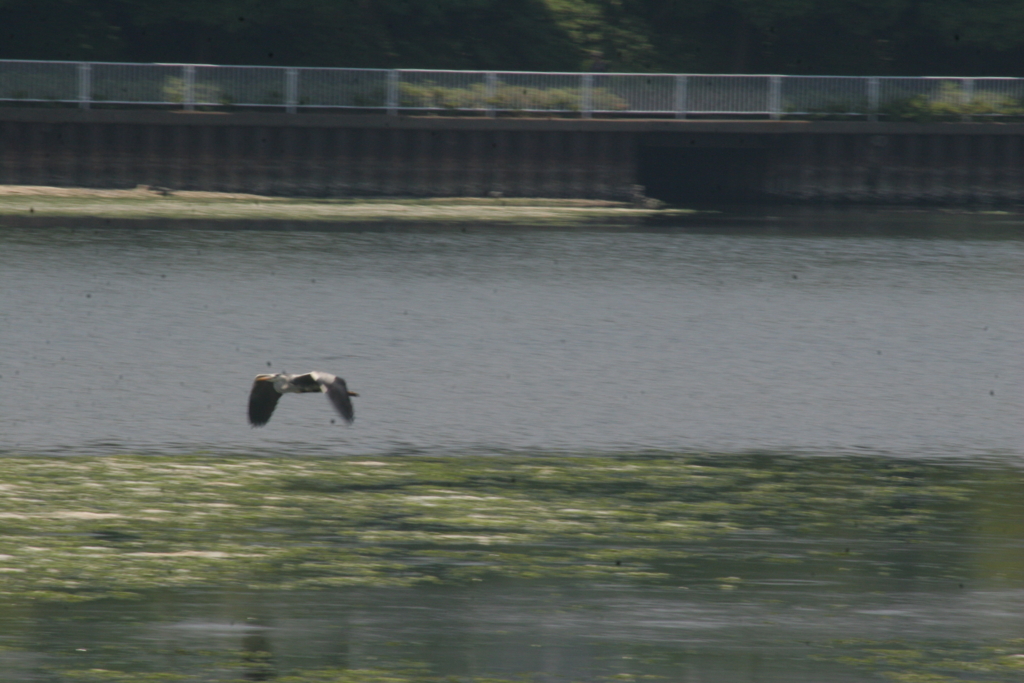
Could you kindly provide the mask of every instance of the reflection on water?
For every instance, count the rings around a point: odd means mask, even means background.
[[[1024,396],[1024,242],[893,232],[834,237],[809,228],[804,214],[799,231],[670,227],[642,233],[523,231],[230,232],[173,230],[0,230],[0,450],[9,455],[97,454],[111,458],[0,458],[0,681],[182,681],[279,680],[297,683],[386,683],[533,680],[554,683],[637,680],[754,682],[1024,680],[1024,512],[1021,508]],[[287,397],[266,429],[250,430],[243,415],[249,383],[269,363],[272,370],[338,372],[360,393],[353,427],[334,426],[327,402],[315,396]]]
[[[865,681],[885,666],[872,662],[859,667],[841,659],[865,655],[864,648],[905,649],[924,631],[929,639],[911,646],[916,654],[927,648],[951,650],[977,640],[979,627],[985,635],[1002,634],[1001,644],[1020,634],[1021,613],[1000,600],[1019,606],[1021,593],[864,595],[837,590],[822,592],[826,602],[803,600],[801,591],[764,587],[744,593],[737,591],[580,590],[574,587],[520,588],[335,593],[310,595],[180,594],[141,605],[124,604],[35,611],[18,623],[30,633],[18,639],[49,646],[31,657],[45,659],[54,681],[105,680],[74,673],[89,669],[190,674],[197,680],[272,680],[277,676],[296,676],[295,681],[382,681],[342,672],[365,670],[389,671],[388,682],[433,681],[452,676],[506,680],[595,681],[656,676],[670,681]],[[39,671],[30,664],[17,665],[17,657],[7,656],[1,680],[22,681]],[[995,681],[1020,680],[1011,670],[972,679]],[[919,672],[935,660],[923,657],[912,664]],[[307,672],[333,670],[335,674],[321,678]],[[891,667],[897,673],[910,674],[914,669]]]
[[[725,234],[570,232],[305,233],[93,230],[0,231],[0,376],[30,390],[0,393],[1,448],[8,452],[255,451],[337,454],[472,449],[756,448],[865,450],[906,454],[1021,451],[1024,404],[1024,241]],[[341,374],[359,394],[355,426],[331,425],[332,412],[313,396],[288,397],[266,429],[250,430],[244,416],[248,386],[271,363],[271,369],[295,372],[318,369]]]

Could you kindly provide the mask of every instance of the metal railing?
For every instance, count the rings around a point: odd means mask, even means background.
[[[308,109],[345,109],[384,110],[390,114],[432,111],[473,112],[490,116],[513,112],[553,114],[674,116],[759,117],[778,119],[789,116],[858,117],[874,120],[917,109],[966,118],[981,116],[1024,116],[1024,78],[886,77],[523,72],[239,66],[0,60],[0,103],[59,103],[87,109],[94,106],[139,106],[195,108],[277,108],[292,113]]]

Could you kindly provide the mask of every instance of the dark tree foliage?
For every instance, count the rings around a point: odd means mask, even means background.
[[[1024,3],[1020,0],[693,0],[685,2],[665,2],[661,0],[633,0],[652,28],[650,37],[667,70],[797,74],[901,75],[1021,75],[1024,50]]]
[[[881,75],[1020,75],[1024,61],[1024,0],[0,0],[0,57],[75,60],[518,70],[583,70],[596,63],[609,70],[635,71]]]

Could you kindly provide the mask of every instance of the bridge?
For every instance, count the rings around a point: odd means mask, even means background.
[[[747,75],[485,72],[62,62],[0,60],[0,183],[121,187],[145,184],[176,188],[326,196],[391,195],[436,196],[483,195],[630,198],[641,185],[648,195],[679,203],[763,201],[913,203],[1003,203],[1024,201],[1024,78],[922,78]]]

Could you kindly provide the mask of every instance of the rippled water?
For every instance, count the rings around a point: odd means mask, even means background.
[[[0,394],[1,448],[8,453],[225,450],[336,454],[470,448],[600,450],[647,448],[866,450],[906,454],[1023,451],[1024,392],[1024,241],[726,234],[570,232],[222,232],[179,230],[7,230],[0,230],[0,373],[8,389]],[[318,396],[287,397],[266,429],[251,430],[244,417],[248,385],[268,364],[273,371],[325,370],[344,376],[359,395],[355,425],[331,424],[332,413]]]
[[[377,499],[372,528],[395,534],[419,532],[428,541],[346,545],[336,505],[344,488],[282,489],[280,496],[307,496],[309,527],[252,526],[251,548],[281,551],[290,541],[391,563],[381,577],[400,577],[424,565],[438,566],[438,585],[251,591],[227,577],[207,590],[163,590],[83,603],[17,602],[0,612],[0,681],[288,680],[315,683],[438,683],[445,676],[559,683],[634,680],[752,682],[1024,680],[1024,547],[1017,485],[1024,444],[1024,233],[993,239],[963,215],[955,236],[927,236],[910,221],[882,231],[858,230],[857,214],[804,216],[798,229],[753,220],[742,231],[701,226],[626,232],[462,229],[313,232],[158,229],[0,229],[0,453],[11,455],[214,454],[372,456],[389,464],[408,454],[484,454],[506,469],[551,453],[620,458],[706,450],[748,472],[757,492],[718,474],[733,532],[669,543],[644,540],[644,514],[655,524],[669,507],[711,525],[715,507],[687,508],[713,477],[700,474],[648,503],[642,486],[612,494],[605,476],[571,465],[529,485],[505,475],[481,483],[424,477],[362,490],[360,506]],[[28,473],[0,519],[0,542],[32,532],[30,507],[47,520],[36,548],[2,548],[0,575],[34,586],[30,572],[65,557],[124,557],[178,537],[178,528],[139,530],[122,514],[91,522],[28,490],[59,491],[62,480]],[[481,534],[479,518],[507,513],[506,502],[554,504],[556,492],[570,507],[557,514],[622,514],[634,525],[629,537],[574,542],[560,530],[522,547],[475,546],[458,533]],[[265,429],[249,428],[244,409],[253,375],[270,371],[324,370],[344,376],[358,394],[355,424],[344,427],[319,395],[285,397]],[[554,557],[573,557],[574,579],[523,580]],[[446,517],[410,517],[409,507],[449,497],[463,502]],[[855,473],[833,497],[818,454]],[[614,580],[619,549],[632,568],[662,579]],[[212,522],[210,538],[193,549],[215,558],[222,540]],[[241,488],[227,509],[250,504],[257,520],[263,488],[250,501]],[[155,507],[183,504],[179,493],[153,493]],[[892,457],[918,468],[890,473]],[[511,564],[515,580],[488,578]],[[601,565],[586,581],[587,561]]]

